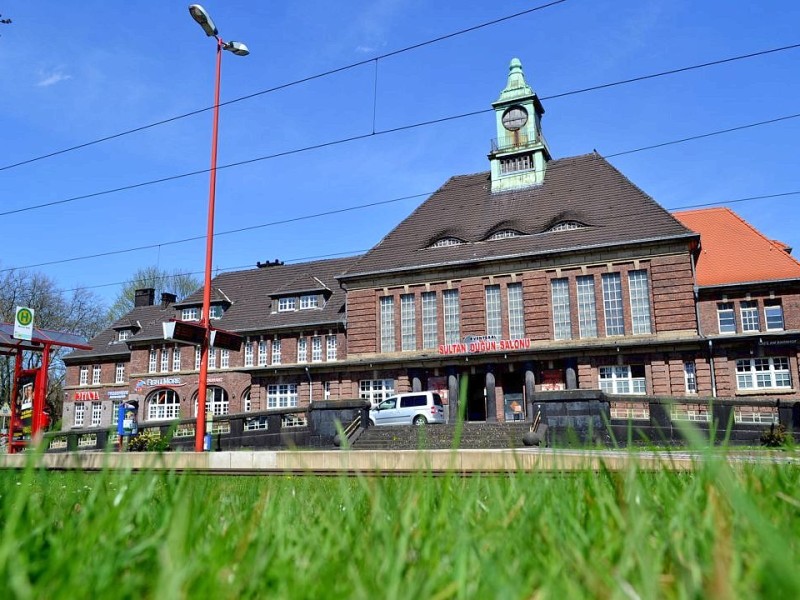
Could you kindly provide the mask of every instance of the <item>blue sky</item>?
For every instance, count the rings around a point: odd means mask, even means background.
[[[685,73],[547,101],[547,96],[690,65],[800,43],[800,3],[794,1],[568,0],[562,4],[378,61],[371,63],[221,108],[219,164],[223,165],[369,133],[379,131],[488,108],[504,87],[509,59],[519,56],[529,83],[545,101],[544,132],[555,158],[597,151],[604,155],[800,113],[800,48]],[[212,105],[215,45],[189,16],[186,1],[5,1],[0,10],[14,24],[0,27],[0,167]],[[495,136],[493,114],[487,113],[221,170],[217,182],[216,232],[221,232],[432,191],[454,175],[488,170],[489,140]],[[406,0],[271,2],[205,1],[224,39],[243,40],[252,52],[247,58],[223,55],[222,102],[357,62],[546,3]],[[0,270],[149,245],[161,247],[34,268],[51,276],[64,290],[86,285],[110,303],[124,280],[143,265],[200,272],[204,263],[204,240],[172,245],[167,242],[205,234],[208,173],[159,184],[0,217]],[[800,190],[796,143],[800,136],[800,117],[760,127],[610,159],[617,168],[668,209]],[[0,213],[203,169],[209,167],[211,112],[204,113],[54,157],[0,171]],[[416,199],[217,237],[213,264],[218,269],[245,268],[276,257],[285,261],[366,250],[424,200]],[[763,232],[800,250],[797,222],[800,194],[729,205]]]

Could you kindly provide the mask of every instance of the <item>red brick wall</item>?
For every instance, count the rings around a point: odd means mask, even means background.
[[[375,353],[378,348],[378,318],[377,299],[378,295],[376,290],[348,290],[347,297],[347,327],[348,333],[347,338],[348,352],[354,354]]]
[[[656,331],[693,330],[697,329],[693,289],[693,280],[690,253],[660,257],[654,257],[650,262],[650,274],[653,315],[655,320]]]
[[[719,333],[717,310],[718,303],[723,302],[733,303],[737,332],[742,332],[741,311],[741,302],[748,299],[758,303],[760,331],[766,331],[766,322],[764,312],[765,301],[773,300],[780,300],[783,309],[785,329],[800,329],[800,293],[796,292],[786,293],[772,292],[764,290],[751,292],[746,289],[707,290],[703,291],[698,306],[700,314],[700,322],[701,330],[704,335],[714,335]]]

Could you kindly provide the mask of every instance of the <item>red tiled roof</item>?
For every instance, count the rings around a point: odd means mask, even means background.
[[[677,212],[673,215],[688,228],[701,235],[701,253],[697,262],[697,285],[704,286],[800,278],[800,263],[787,253],[785,244],[769,239],[727,207],[714,208]]]

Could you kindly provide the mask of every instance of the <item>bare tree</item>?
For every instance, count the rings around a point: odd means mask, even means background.
[[[178,270],[169,271],[153,266],[138,269],[122,287],[117,297],[109,310],[109,320],[113,322],[117,320],[133,309],[134,305],[135,290],[145,288],[155,288],[157,298],[163,292],[174,293],[180,301],[201,286],[201,281],[189,273],[185,273]]]

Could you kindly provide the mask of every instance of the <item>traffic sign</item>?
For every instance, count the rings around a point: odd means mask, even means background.
[[[17,306],[15,316],[14,330],[13,337],[17,339],[31,341],[33,332],[34,311],[32,308]]]

